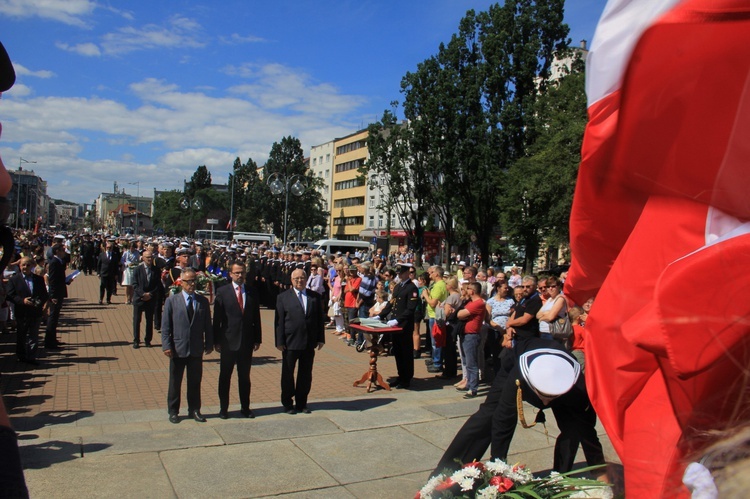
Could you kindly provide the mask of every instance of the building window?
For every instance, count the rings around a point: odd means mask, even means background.
[[[319,159],[319,164],[321,164],[322,166],[323,162],[323,156],[320,156]]]
[[[356,150],[362,148],[366,146],[366,142],[363,140],[359,140],[361,141],[356,141],[340,146],[336,150],[336,154],[339,155]]]
[[[378,227],[381,228],[383,227],[383,217],[384,216],[380,215],[378,217]]]
[[[334,183],[334,190],[343,190],[353,188],[360,187],[365,185],[365,178],[357,178],[353,179]]]
[[[333,219],[333,226],[361,225],[365,224],[364,223],[364,217],[358,216],[353,217],[341,217]]]
[[[329,163],[330,161],[330,153],[326,154],[326,163]]]
[[[370,202],[369,207],[371,208],[375,208],[375,196],[370,196]]]
[[[362,164],[364,160],[358,159],[336,165],[335,166],[335,173],[339,173],[359,168]]]
[[[340,208],[354,206],[361,206],[365,204],[364,196],[360,197],[355,197],[340,199],[334,201],[334,208]]]
[[[373,228],[374,226],[374,216],[370,216],[369,219],[369,228]]]
[[[324,177],[327,178],[329,177],[329,170],[327,169],[326,168]]]

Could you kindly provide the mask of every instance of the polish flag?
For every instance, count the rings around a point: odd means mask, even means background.
[[[747,262],[750,258],[750,175],[746,175],[750,154],[750,3],[739,0],[613,0],[607,4],[596,32],[587,62],[587,89],[589,116],[571,219],[572,266],[565,284],[567,294],[580,304],[593,295],[597,296],[586,326],[586,377],[591,399],[624,466],[627,497],[689,497],[681,478],[688,460],[695,459],[710,440],[706,432],[731,426],[731,418],[750,409],[750,402],[742,397],[750,359],[750,300],[744,300]]]

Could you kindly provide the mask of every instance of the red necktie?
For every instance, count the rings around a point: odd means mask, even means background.
[[[243,304],[242,293],[241,287],[238,286],[236,289],[238,302],[241,312],[244,312],[244,308]]]

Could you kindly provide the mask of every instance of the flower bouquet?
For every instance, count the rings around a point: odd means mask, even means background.
[[[226,281],[226,278],[221,276],[206,272],[198,271],[196,274],[196,293],[203,295],[208,297],[210,303],[213,302],[215,283]],[[174,281],[173,285],[169,287],[169,295],[180,293],[181,289],[181,279],[179,278]]]
[[[611,499],[613,495],[610,485],[593,479],[575,478],[571,475],[593,470],[599,466],[582,469],[562,474],[555,472],[544,478],[537,478],[523,465],[510,465],[501,460],[497,459],[486,463],[476,462],[466,463],[462,468],[452,473],[444,473],[429,479],[426,485],[416,494],[415,499],[460,498],[475,498],[479,499],[502,498],[522,499],[527,498],[541,499],[552,498],[596,498]]]

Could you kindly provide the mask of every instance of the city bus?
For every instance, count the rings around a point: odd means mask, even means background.
[[[206,239],[211,240],[229,241],[229,231],[204,229],[200,230],[195,230],[195,240],[202,240]]]
[[[270,245],[274,244],[275,240],[275,235],[270,233],[237,232],[233,232],[233,241],[238,242],[265,243]]]

